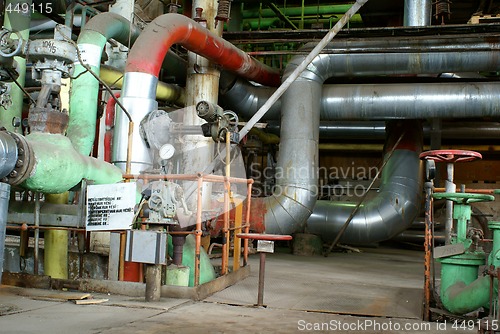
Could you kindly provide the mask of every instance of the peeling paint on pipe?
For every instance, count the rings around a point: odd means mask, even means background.
[[[90,154],[94,143],[97,118],[97,107],[99,82],[89,73],[83,73],[87,70],[80,64],[75,62],[75,68],[73,76],[78,78],[73,80],[70,98],[70,118],[67,133],[76,150],[85,155]],[[108,39],[113,38],[125,45],[133,43],[139,34],[139,30],[126,19],[119,15],[112,13],[102,13],[89,20],[79,37],[77,42],[80,52],[84,51],[87,62],[93,72],[99,75],[101,58],[104,47]]]
[[[169,48],[174,44],[180,44],[190,51],[194,52],[220,65],[225,69],[232,71],[246,78],[267,86],[277,86],[280,82],[279,72],[257,61],[230,43],[218,37],[194,21],[182,15],[170,13],[158,17],[149,24],[137,40],[128,57],[126,68],[126,72],[143,72],[158,77],[162,62]]]
[[[94,184],[103,184],[116,183],[122,181],[122,173],[118,168],[103,161],[91,157],[85,156],[76,151],[68,138],[59,134],[37,133],[33,133],[26,136],[26,140],[33,150],[36,162],[30,176],[20,185],[24,188],[39,192],[54,194],[65,192],[75,186],[84,178],[94,182]]]

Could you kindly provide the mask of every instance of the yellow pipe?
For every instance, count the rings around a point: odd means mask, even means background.
[[[176,105],[183,106],[185,105],[185,96],[184,89],[176,85],[169,84],[159,81],[157,87],[156,98],[163,101],[167,101],[175,103]],[[121,89],[123,84],[123,73],[117,70],[105,65],[101,65],[99,77],[107,84]]]
[[[262,141],[265,144],[278,144],[280,140],[280,137],[274,134],[268,133],[261,130],[257,128],[252,128],[249,133],[257,136],[261,142]]]
[[[44,274],[53,277],[51,278],[68,279],[68,230],[46,230],[44,233]],[[67,204],[69,196],[69,192],[58,194],[46,194],[45,197],[47,203],[60,204]]]

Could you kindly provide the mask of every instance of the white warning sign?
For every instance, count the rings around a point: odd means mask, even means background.
[[[86,220],[86,231],[92,231],[123,230],[130,229],[134,215],[134,211],[136,190],[136,183],[116,183],[118,184],[98,185],[89,185],[87,188],[87,198],[86,207],[87,211]]]

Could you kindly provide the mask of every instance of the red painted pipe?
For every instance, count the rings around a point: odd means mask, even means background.
[[[111,95],[107,102],[105,112],[105,127],[106,129],[104,137],[104,160],[107,162],[111,162],[112,143],[113,135],[113,130],[115,114],[115,109],[116,101]],[[114,97],[118,98],[120,97],[120,93],[116,93]]]
[[[212,33],[201,25],[191,19],[179,14],[169,13],[158,17],[150,23],[136,41],[129,54],[125,72],[136,72],[149,73],[157,78],[166,54],[173,44],[179,44],[187,49],[200,55],[220,65],[225,69],[232,71],[248,79],[267,86],[279,86],[281,79],[278,71],[259,62],[235,46]]]

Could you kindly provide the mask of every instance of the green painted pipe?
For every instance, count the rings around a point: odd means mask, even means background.
[[[183,254],[182,265],[190,268],[189,279],[189,286],[192,287],[194,286],[194,273],[195,269],[194,265],[195,257],[195,247],[196,243],[194,235],[187,235],[185,243],[183,247]],[[206,252],[202,246],[200,252],[200,285],[211,281],[215,279],[216,277],[215,271]],[[169,234],[168,239],[168,252],[170,256],[173,256],[173,246],[171,237]]]
[[[66,230],[48,230],[44,232],[44,274],[53,278],[66,279],[68,278],[68,242],[69,232]],[[69,192],[65,192],[60,194],[46,194],[45,199],[47,203],[60,204],[68,204]]]
[[[82,154],[87,155],[91,152],[94,142],[97,119],[97,113],[99,82],[89,73],[85,73],[85,68],[80,64],[75,64],[75,69],[73,77],[78,77],[72,81],[72,85],[70,97],[70,118],[67,133],[76,150]],[[110,12],[97,15],[90,20],[80,34],[77,43],[81,52],[85,53],[84,57],[93,72],[99,75],[101,58],[104,47],[108,39],[112,38],[125,45],[133,44],[139,34],[139,30],[126,19],[119,15]]]
[[[347,5],[341,5],[315,6],[308,6],[304,7],[304,15],[324,15],[343,14],[349,10],[352,6],[352,3]],[[259,16],[263,18],[268,17],[276,17],[275,13],[270,9],[262,9],[259,14],[259,8],[243,10],[242,14],[244,19],[254,18],[258,18]],[[287,16],[300,16],[302,13],[302,7],[278,7],[283,14]]]
[[[500,265],[500,222],[492,221],[488,222],[488,226],[493,232],[493,243],[492,250],[490,253],[488,260],[488,264],[493,266],[497,269]]]
[[[275,17],[270,18],[252,19],[243,19],[243,30],[256,30],[261,29],[265,30],[273,26],[280,26],[280,20]],[[317,20],[316,18],[305,19],[303,24],[307,25],[314,24],[319,22],[324,24],[326,30],[330,24],[334,24],[339,21],[341,17],[336,18],[328,19],[321,19]],[[358,14],[356,14],[350,19],[349,24],[352,26],[360,26],[363,22],[361,16]],[[297,25],[300,21],[300,16],[298,19],[290,16],[290,21]]]
[[[94,184],[105,184],[116,183],[122,181],[122,173],[120,169],[103,161],[87,156],[85,156],[76,151],[68,138],[60,134],[38,133],[34,132],[26,136],[26,140],[33,150],[36,162],[31,176],[20,185],[31,190],[46,193],[61,193],[70,189],[76,185],[84,178],[94,182]]]
[[[483,255],[477,254],[463,254],[441,260],[441,301],[444,307],[449,311],[456,314],[464,314],[475,310],[481,307],[489,308],[490,282],[490,276],[484,276],[478,279],[478,269],[480,265],[484,264]],[[494,295],[495,297],[498,284],[497,278],[495,280],[495,288]]]
[[[12,100],[12,105],[5,110],[2,109],[0,113],[0,125],[5,127],[9,131],[17,132],[17,128],[13,128],[12,121],[14,117],[22,118],[22,110],[24,93],[16,84],[12,83],[10,93]],[[4,18],[4,28],[19,32],[24,40],[29,40],[29,32],[31,17],[20,12],[14,11],[7,12],[6,10]],[[24,88],[26,72],[26,60],[21,57],[13,57],[19,66],[17,67],[19,76],[16,81]],[[25,4],[31,5],[32,1],[30,0],[7,0],[5,3],[5,8],[16,8],[16,5]]]

